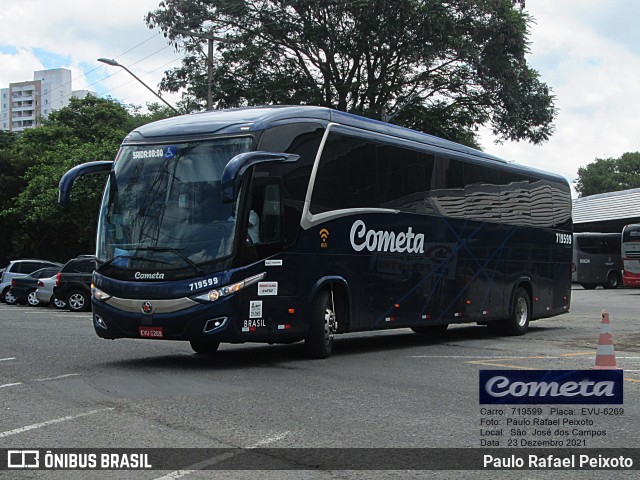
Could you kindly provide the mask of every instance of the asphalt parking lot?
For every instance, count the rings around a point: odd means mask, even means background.
[[[582,441],[585,448],[634,448],[638,446],[640,371],[640,290],[586,290],[574,287],[570,314],[534,322],[526,336],[501,338],[476,325],[453,326],[443,338],[428,339],[404,330],[338,336],[332,357],[325,360],[306,360],[301,345],[222,345],[218,353],[208,358],[193,354],[188,344],[167,341],[101,340],[94,334],[89,314],[0,304],[0,448],[58,449],[171,448],[417,448],[481,448],[488,438],[478,398],[478,371],[485,369],[589,369],[595,365],[603,309],[610,314],[617,363],[624,377],[624,414],[595,419],[592,428],[605,433],[598,436],[569,435]],[[189,469],[113,472],[29,471],[20,473],[29,478],[207,478],[212,472],[199,472],[197,466]],[[295,470],[286,472],[286,478],[361,478],[362,471],[339,472]],[[497,438],[502,449],[517,438],[506,425]],[[389,478],[420,477],[424,472],[410,471],[403,474],[377,471],[375,476]],[[223,471],[215,474],[237,478],[255,476],[256,472]],[[560,418],[545,406],[541,417]],[[259,476],[283,478],[281,470]],[[545,472],[529,472],[526,478],[541,478]],[[575,419],[587,418],[581,412],[575,412]],[[561,472],[569,478],[581,472]],[[522,417],[507,411],[503,417]]]

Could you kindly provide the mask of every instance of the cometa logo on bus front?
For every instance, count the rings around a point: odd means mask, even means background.
[[[157,272],[155,273],[151,273],[135,272],[134,277],[137,280],[160,280],[164,279],[164,273]]]
[[[365,224],[362,220],[358,220],[351,226],[350,237],[350,241],[353,248],[357,251],[367,250],[371,252],[378,251],[378,252],[419,253],[424,253],[424,234],[418,233],[414,233],[412,227],[408,227],[407,232],[396,233],[396,232],[368,230]]]

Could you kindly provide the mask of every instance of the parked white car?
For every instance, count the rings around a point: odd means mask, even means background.
[[[53,287],[55,286],[57,279],[57,274],[52,277],[46,278],[39,280],[37,284],[36,297],[41,305],[46,305],[53,304],[56,308],[61,309],[67,308],[65,302],[54,297],[53,292]]]

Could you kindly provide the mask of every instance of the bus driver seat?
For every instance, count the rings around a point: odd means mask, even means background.
[[[248,238],[247,240],[249,243],[256,244],[260,243],[260,220],[259,216],[256,211],[252,209],[250,212],[248,222],[248,229],[247,234]]]

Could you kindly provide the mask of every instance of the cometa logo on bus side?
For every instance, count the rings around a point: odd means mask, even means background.
[[[365,223],[361,220],[358,220],[353,223],[350,233],[350,241],[352,246],[355,251],[367,250],[371,252],[378,251],[378,252],[419,253],[424,253],[424,234],[418,233],[414,233],[412,227],[408,227],[407,232],[396,233],[383,230],[378,231],[374,230],[368,230]]]

